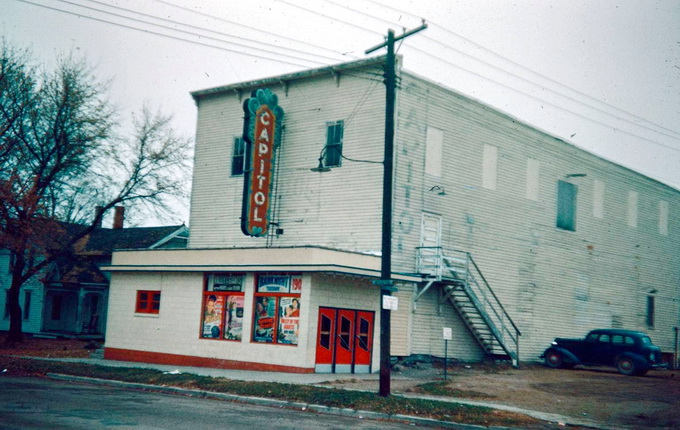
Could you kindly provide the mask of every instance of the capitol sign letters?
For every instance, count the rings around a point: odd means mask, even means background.
[[[242,231],[245,235],[257,237],[267,236],[271,203],[272,179],[275,155],[275,149],[280,144],[281,130],[281,123],[284,113],[282,108],[278,104],[278,97],[268,89],[258,89],[252,93],[252,97],[246,100],[243,105],[245,113],[243,137],[246,143],[246,159],[244,171],[244,185],[241,224]]]

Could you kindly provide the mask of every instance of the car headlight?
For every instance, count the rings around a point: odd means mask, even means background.
[[[653,351],[651,354],[650,352],[649,359],[650,361],[654,362],[655,360],[655,355]]]

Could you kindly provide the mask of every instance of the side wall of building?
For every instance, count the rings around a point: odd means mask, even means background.
[[[297,346],[252,342],[254,305],[255,273],[245,274],[242,336],[242,341],[228,341],[201,338],[204,286],[202,273],[148,273],[113,273],[109,298],[109,312],[106,348],[116,353],[118,358],[126,359],[147,358],[155,354],[152,360],[163,361],[172,356],[183,356],[185,363],[192,363],[192,357],[215,360],[215,367],[223,367],[216,362],[224,359],[236,367],[282,367],[313,370],[316,360],[319,307],[326,307],[344,309],[374,311],[378,309],[379,292],[367,279],[361,278],[320,274],[303,275],[300,302],[299,336]],[[141,314],[135,312],[136,293],[140,290],[153,290],[161,293],[159,314]],[[377,370],[379,365],[379,328],[380,315],[376,313],[374,322],[373,341],[372,370]]]
[[[343,155],[354,160],[382,161],[384,87],[378,78],[371,78],[376,69],[354,71],[350,74],[328,75],[288,83],[285,89],[279,83],[269,88],[279,96],[279,105],[285,110],[282,142],[276,154],[277,164],[274,175],[272,218],[281,234],[267,238],[252,238],[244,236],[240,229],[243,175],[232,176],[230,171],[234,139],[242,135],[244,114],[242,106],[247,90],[242,98],[235,92],[204,96],[198,100],[198,119],[191,208],[191,227],[190,248],[245,247],[302,245],[309,244],[347,250],[370,251],[380,250],[382,179],[382,165],[341,160],[342,166],[323,173],[312,172],[326,144],[326,122],[344,121]]]
[[[680,276],[680,216],[680,192],[545,134],[487,107],[419,78],[404,73],[398,95],[396,155],[394,266],[401,271],[415,271],[415,248],[420,245],[422,213],[428,213],[442,218],[441,246],[471,253],[495,292],[523,333],[520,344],[524,359],[535,359],[555,336],[583,336],[590,328],[619,327],[646,331],[666,351],[673,350],[673,329],[679,322]],[[556,227],[558,180],[576,186],[575,232]],[[429,174],[426,170],[428,129],[439,129],[443,136],[441,174]],[[424,322],[415,317],[413,335],[425,330]],[[653,301],[653,321],[647,321],[649,300]]]

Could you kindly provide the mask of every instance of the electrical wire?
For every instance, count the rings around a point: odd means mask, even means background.
[[[338,61],[338,59],[321,55],[308,53],[308,52],[296,49],[258,41],[239,36],[234,35],[189,24],[170,19],[157,16],[138,11],[136,11],[95,0],[81,0],[130,13],[132,13],[146,17],[186,27],[192,29],[215,34],[251,43],[255,43],[279,50],[295,52],[296,54],[311,55],[328,60],[334,61]],[[127,19],[136,19],[121,15],[112,13],[80,4],[65,0],[57,0],[64,3],[87,8],[104,13],[108,13],[120,17]],[[245,48],[262,49],[257,47],[237,42],[228,42]],[[211,39],[227,42],[221,39],[213,38]],[[174,28],[170,29],[177,31],[184,31]],[[158,25],[153,23],[148,23],[152,25]],[[170,27],[163,26],[165,29]],[[320,62],[319,64],[325,64]]]
[[[112,21],[59,8],[38,3],[28,0],[17,0],[17,1],[39,7],[91,20],[108,24],[127,29],[163,37],[192,44],[221,50],[226,52],[230,52],[247,56],[300,67],[309,67],[309,65],[286,60],[283,60],[239,50],[233,49],[227,47],[210,44],[205,42],[192,40],[156,31],[150,30]],[[325,64],[310,60],[304,59],[299,59],[308,63]],[[199,37],[203,36],[184,31],[183,33]],[[269,52],[271,54],[280,55],[274,52]],[[224,44],[229,42],[222,41]],[[262,51],[268,52],[268,51],[259,49]]]
[[[539,102],[543,105],[547,105],[563,111],[588,121],[631,136],[677,152],[680,152],[680,148],[676,147],[644,137],[634,133],[624,130],[619,127],[599,121],[582,114],[542,99],[497,81],[491,79],[478,73],[438,57],[430,56],[434,59],[445,63],[464,72],[490,81],[504,88],[532,99]],[[628,121],[621,119],[629,124],[634,124]]]
[[[624,130],[619,127],[604,123],[550,102],[517,89],[481,74],[465,68],[444,59],[427,51],[411,46],[411,49],[436,60],[443,62],[458,69],[501,86],[512,91],[536,100],[542,103],[595,123],[663,147],[676,151],[680,151],[680,149]],[[469,58],[500,71],[530,84],[558,95],[578,104],[600,112],[621,121],[673,139],[679,138],[669,134],[628,120],[568,96],[545,87],[525,78],[507,71],[443,43],[427,36],[423,37]],[[330,0],[324,0],[329,3],[389,24],[394,23],[347,6],[338,4]],[[407,13],[397,9],[374,2],[375,3],[400,12]],[[659,127],[661,127],[641,118],[639,119]],[[672,130],[669,130],[674,133],[678,133]]]
[[[605,102],[597,99],[587,94],[572,88],[564,84],[530,69],[512,60],[453,31],[430,20],[429,22],[435,27],[445,32],[493,55],[521,69],[566,89],[595,102],[615,110],[637,120],[645,122],[680,137],[680,132],[660,125]],[[424,36],[427,39],[433,41],[457,52],[489,66],[500,70],[506,73],[508,72],[477,58],[434,39]],[[410,13],[379,2],[374,0],[364,0],[385,8],[420,19],[417,16]],[[610,113],[601,110],[591,105],[575,100],[579,103],[617,118],[622,119]],[[657,130],[653,130],[649,128],[633,122],[634,125],[671,137],[676,138]],[[548,89],[549,91],[554,92],[564,97],[570,97],[563,94]],[[332,4],[331,0],[325,0]],[[374,19],[382,19],[375,17],[373,16]],[[354,12],[363,13],[358,11]]]
[[[66,0],[56,0],[62,3],[91,10],[120,18],[126,19],[173,31],[179,32],[207,39],[230,44],[240,47],[261,51],[270,54],[285,56],[277,52],[226,40],[209,36],[203,35],[180,29],[150,22],[104,10]],[[190,25],[144,13],[106,4],[95,0],[83,0],[85,1],[128,12],[179,25],[225,36],[243,40],[243,38],[211,30],[207,30],[197,26]],[[290,55],[284,55],[292,58],[318,64],[327,64],[329,63]],[[264,45],[268,45],[277,49],[292,50],[288,48],[272,45],[262,42],[256,42]],[[333,61],[338,60],[328,57],[324,57]],[[293,50],[299,52],[298,50]]]
[[[330,20],[339,22],[349,26],[363,31],[368,32],[382,36],[383,35],[373,30],[367,29],[366,28],[350,22],[326,15],[322,13],[297,5],[286,0],[276,0],[277,2],[282,3],[287,5],[304,11]]]
[[[174,4],[168,1],[162,0],[156,0],[157,2],[165,4],[175,8],[222,22],[233,25],[245,28],[249,30],[258,32],[279,39],[286,40],[305,45],[334,54],[334,55],[350,57],[357,60],[360,57],[338,52],[323,46],[314,44],[267,31],[262,29],[256,28],[234,21],[229,20],[188,8]]]

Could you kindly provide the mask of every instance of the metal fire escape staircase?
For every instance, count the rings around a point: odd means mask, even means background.
[[[419,273],[425,275],[425,285],[416,292],[415,302],[433,286],[441,286],[440,306],[449,301],[487,356],[495,359],[510,360],[515,367],[519,367],[519,337],[521,333],[510,317],[484,277],[470,253],[454,250],[446,250],[441,247],[419,247],[417,255],[417,268]]]

